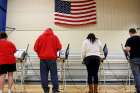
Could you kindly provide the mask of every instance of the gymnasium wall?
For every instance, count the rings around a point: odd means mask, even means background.
[[[77,27],[67,26],[59,26],[54,24],[54,0],[8,0],[7,22],[7,27],[15,27],[16,29],[17,30],[9,33],[9,38],[13,40],[14,43],[16,43],[17,48],[25,48],[28,42],[30,45],[30,49],[31,53],[33,51],[33,47],[35,40],[42,32],[45,28],[50,27],[53,29],[60,39],[64,47],[65,48],[69,42],[71,45],[71,50],[75,52],[80,52],[82,42],[87,35],[88,33],[92,32],[96,34],[98,38],[100,38],[103,43],[107,43],[110,51],[110,53],[122,53],[120,43],[125,43],[125,40],[129,37],[128,33],[128,29],[131,27],[140,27],[140,10],[139,12],[140,6],[140,0],[96,0],[97,2],[97,24],[93,25],[89,25]]]

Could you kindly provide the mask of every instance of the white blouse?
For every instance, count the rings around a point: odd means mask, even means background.
[[[93,55],[102,57],[103,53],[101,41],[98,39],[93,43],[89,42],[91,41],[87,39],[83,41],[82,47],[81,56],[82,58]]]

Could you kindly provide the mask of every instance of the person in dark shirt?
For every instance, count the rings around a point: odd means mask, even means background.
[[[130,60],[129,58],[131,68],[134,78],[136,85],[136,87],[137,93],[140,93],[140,36],[136,34],[138,33],[136,31],[134,28],[130,28],[132,29],[129,29],[130,38],[127,39],[125,46],[125,51],[130,54]]]

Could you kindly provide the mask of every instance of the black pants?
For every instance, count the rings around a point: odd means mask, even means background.
[[[86,57],[86,62],[87,60],[88,64],[86,64],[88,75],[88,84],[94,84],[92,83],[97,84],[98,84],[98,73],[100,62],[100,57],[96,56],[90,56]]]

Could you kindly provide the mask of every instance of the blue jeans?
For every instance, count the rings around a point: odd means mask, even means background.
[[[48,88],[48,75],[50,70],[51,79],[53,86],[53,90],[58,90],[59,88],[58,78],[57,69],[57,63],[54,61],[41,60],[40,63],[40,69],[41,83],[43,88]]]
[[[134,78],[136,85],[136,87],[137,93],[140,93],[140,64],[137,64],[132,61],[130,61],[130,64],[131,68]]]

